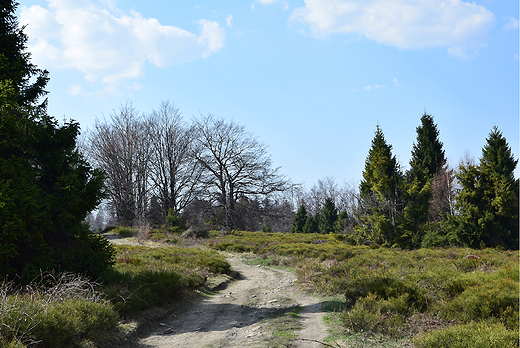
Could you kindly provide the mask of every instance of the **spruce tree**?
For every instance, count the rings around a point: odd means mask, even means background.
[[[24,27],[20,27],[15,13],[19,4],[11,0],[0,0],[0,81],[10,81],[15,90],[17,102],[19,106],[30,106],[45,109],[47,103],[46,99],[38,105],[39,98],[45,96],[47,92],[45,88],[49,80],[49,74],[47,70],[42,70],[30,62],[30,53],[26,51],[26,46],[28,38],[23,31]]]
[[[320,212],[319,217],[319,229],[321,233],[326,234],[331,233],[329,232],[334,232],[334,227],[335,223],[338,218],[338,213],[333,200],[329,198],[327,198]]]
[[[299,208],[293,220],[293,222],[291,230],[292,233],[303,233],[303,231],[305,224],[307,220],[307,212],[305,207],[306,206],[302,204]]]
[[[317,216],[315,216],[309,215],[306,220],[305,224],[303,228],[303,233],[318,233],[319,226],[318,225],[318,220]]]
[[[14,13],[17,4],[10,1],[2,1],[0,12],[0,278],[6,276],[28,282],[43,270],[70,271],[82,273],[97,277],[111,264],[114,250],[106,239],[90,232],[83,223],[88,213],[97,206],[103,197],[103,187],[104,173],[91,167],[77,150],[76,141],[80,131],[79,124],[71,121],[60,126],[57,121],[46,113],[45,101],[38,105],[38,98],[46,93],[43,88],[47,82],[47,75],[29,62],[29,55],[25,50],[26,36],[19,27]],[[32,85],[28,79],[37,79]]]
[[[514,178],[514,171],[518,163],[515,159],[505,137],[495,126],[486,140],[487,142],[483,149],[479,165],[475,165],[468,163],[459,166],[460,171],[457,177],[461,188],[457,197],[456,205],[459,210],[459,215],[454,219],[457,236],[462,244],[474,248],[499,246],[518,249],[519,229],[518,221],[519,199],[519,180]]]
[[[437,173],[445,161],[445,152],[443,149],[443,144],[439,139],[439,131],[431,115],[424,113],[421,119],[421,125],[416,128],[417,136],[417,142],[413,144],[412,156],[410,162],[410,173],[413,179],[417,178],[422,185],[423,185]]]
[[[363,178],[360,185],[360,191],[362,200],[361,207],[363,211],[362,222],[357,229],[364,237],[379,243],[393,243],[396,237],[396,233],[397,219],[401,209],[401,195],[402,175],[396,159],[392,154],[392,146],[387,144],[381,129],[378,124],[376,130],[369,153],[365,162],[365,168],[363,172]]]
[[[439,132],[432,116],[424,113],[421,119],[421,125],[416,128],[417,136],[417,140],[413,145],[406,189],[406,199],[407,203],[404,212],[404,217],[403,230],[408,231],[403,233],[401,243],[413,247],[418,246],[427,227],[429,207],[432,196],[432,181],[435,175],[445,163],[445,154],[442,143],[439,139]]]

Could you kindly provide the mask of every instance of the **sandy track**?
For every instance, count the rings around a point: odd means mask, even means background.
[[[268,343],[276,329],[269,322],[271,315],[278,313],[283,313],[283,309],[301,305],[300,319],[302,318],[303,330],[295,333],[302,339],[322,340],[327,334],[319,299],[308,295],[301,291],[296,284],[296,277],[291,271],[248,265],[241,258],[233,257],[228,259],[233,268],[241,274],[239,278],[228,285],[226,289],[206,297],[183,313],[178,313],[165,319],[146,337],[139,341],[138,346],[144,348],[158,347],[269,347]],[[298,340],[290,342],[292,347],[324,347],[320,343]]]

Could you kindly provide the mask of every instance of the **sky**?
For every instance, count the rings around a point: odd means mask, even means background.
[[[341,0],[233,0],[229,1],[129,0],[21,0],[17,13],[29,38],[28,47],[33,63],[50,72],[48,112],[60,121],[73,119],[79,122],[83,131],[91,129],[96,119],[110,116],[128,101],[140,112],[149,113],[167,99],[178,107],[186,122],[200,115],[212,114],[240,124],[266,144],[273,163],[288,178],[309,188],[320,179],[333,176],[337,183],[359,184],[375,130],[379,124],[403,169],[407,170],[421,116],[426,112],[433,116],[450,165],[455,168],[466,155],[478,160],[491,130],[495,125],[503,132],[518,160],[519,152],[519,2],[515,0]]]

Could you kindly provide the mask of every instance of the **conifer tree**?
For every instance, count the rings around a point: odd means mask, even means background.
[[[365,168],[360,186],[361,201],[361,207],[364,213],[361,219],[361,225],[356,229],[362,234],[364,238],[381,243],[393,243],[396,237],[396,233],[397,219],[401,209],[401,191],[402,175],[396,159],[392,154],[392,146],[387,144],[381,128],[377,125],[371,148],[365,162]]]
[[[47,75],[29,62],[29,53],[25,52],[25,43],[27,39],[14,14],[17,4],[11,1],[2,1],[0,9],[0,278],[7,276],[25,281],[29,281],[43,270],[69,271],[78,272],[96,277],[111,264],[114,250],[106,239],[90,232],[83,223],[88,213],[94,209],[103,197],[103,185],[104,173],[91,167],[77,150],[76,141],[80,131],[79,124],[72,121],[59,126],[57,121],[46,113],[45,101],[38,105],[38,98],[46,93],[43,89],[47,82]],[[36,79],[32,85],[28,79]]]
[[[319,228],[318,224],[318,220],[317,216],[315,216],[309,215],[306,220],[305,224],[303,228],[303,233],[318,233],[318,228]]]
[[[319,217],[319,229],[321,233],[326,234],[331,233],[329,232],[334,232],[334,227],[335,223],[338,218],[338,213],[333,200],[330,198],[326,198],[325,202],[320,212]]]
[[[47,94],[45,88],[49,80],[48,71],[39,69],[35,65],[30,62],[30,53],[26,51],[27,36],[23,31],[24,27],[20,27],[15,13],[19,3],[9,0],[0,0],[0,81],[10,81],[15,90],[17,97],[17,102],[19,106],[30,106],[40,108],[45,108],[47,103],[47,99],[38,105],[38,99]]]
[[[293,222],[291,232],[294,233],[303,233],[303,231],[305,224],[307,220],[307,212],[305,206],[305,205],[302,204],[299,208],[293,220]]]
[[[421,119],[421,125],[416,128],[417,134],[417,140],[413,145],[406,189],[406,197],[407,203],[404,212],[404,222],[402,228],[407,231],[402,234],[401,243],[414,247],[418,246],[420,242],[425,229],[425,225],[428,220],[429,205],[432,198],[432,181],[435,175],[445,163],[445,154],[442,143],[439,139],[439,132],[432,116],[424,113]]]
[[[514,178],[514,171],[518,163],[515,159],[505,138],[498,128],[494,127],[486,140],[487,142],[483,149],[479,165],[474,165],[470,163],[463,164],[459,167],[460,171],[457,177],[461,188],[457,197],[456,205],[459,210],[459,215],[454,219],[457,236],[462,244],[474,248],[499,246],[518,249],[519,229],[518,221],[519,199],[519,180]]]

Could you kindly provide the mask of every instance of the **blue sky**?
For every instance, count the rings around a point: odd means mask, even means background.
[[[173,101],[188,122],[191,117],[209,113],[240,123],[267,145],[274,164],[289,178],[308,187],[327,176],[333,176],[337,182],[359,182],[377,123],[404,169],[408,168],[410,154],[421,116],[425,111],[434,117],[450,164],[455,167],[467,153],[477,159],[492,127],[496,125],[502,130],[518,159],[519,150],[519,4],[517,0],[480,0],[473,2],[457,0],[278,0],[203,1],[29,0],[20,2],[18,15],[29,37],[28,45],[34,63],[50,72],[49,112],[60,120],[75,118],[85,130],[104,115],[108,116],[122,104],[130,100],[140,112],[149,112],[165,100]]]

